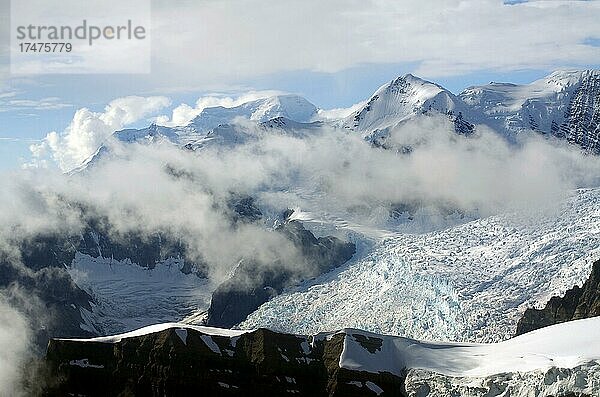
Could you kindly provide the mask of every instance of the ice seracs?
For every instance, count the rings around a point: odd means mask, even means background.
[[[600,256],[600,189],[578,191],[561,205],[559,214],[537,215],[524,212],[486,217],[442,230],[419,234],[407,233],[390,233],[363,257],[344,267],[294,288],[264,304],[241,324],[242,328],[266,327],[291,333],[315,333],[345,326],[360,328],[375,332],[399,335],[422,339],[488,342],[506,339],[514,334],[518,318],[527,307],[544,304],[553,295],[560,295],[573,286],[582,283],[589,274],[592,262]],[[338,222],[337,228],[350,227]]]

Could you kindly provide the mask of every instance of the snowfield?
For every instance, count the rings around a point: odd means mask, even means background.
[[[199,321],[198,315],[209,308],[211,294],[214,289],[208,279],[199,277],[195,274],[185,274],[181,272],[183,261],[172,258],[156,265],[154,269],[145,268],[126,260],[120,261],[102,257],[94,258],[88,255],[77,253],[72,265],[67,269],[77,285],[93,297],[92,312],[82,309],[82,316],[86,322],[80,327],[93,333],[106,334],[127,331],[159,322],[181,321],[187,317],[196,317],[194,321]]]
[[[597,336],[597,330],[600,326],[600,317],[573,321],[543,328],[502,342],[488,344],[466,343],[436,343],[405,338],[373,334],[351,329],[343,330],[347,335],[344,341],[344,347],[340,360],[340,367],[355,370],[371,372],[388,372],[401,376],[404,368],[425,370],[452,377],[484,377],[502,373],[519,372],[527,372],[552,368],[573,368],[600,359],[600,340]],[[372,353],[361,345],[360,341],[352,336],[357,333],[382,340],[381,347]]]
[[[504,340],[514,334],[516,323],[526,308],[543,306],[552,295],[560,295],[577,284],[581,285],[588,277],[593,260],[600,258],[600,189],[577,190],[557,210],[550,213],[530,214],[523,212],[487,217],[445,229],[421,234],[397,234],[385,238],[364,256],[330,273],[304,283],[264,304],[240,325],[241,329],[263,327],[297,334],[311,334],[347,327],[364,329],[369,331],[437,341],[492,342]]]
[[[373,333],[370,337],[382,339],[381,348],[370,354],[353,336],[354,330],[345,330],[344,350],[340,359],[340,367],[367,372],[389,372],[400,376],[407,368],[406,391],[409,396],[428,397],[441,396],[489,396],[493,395],[516,396],[548,396],[561,395],[566,392],[596,395],[600,387],[600,342],[597,331],[600,326],[600,317],[588,319],[573,321],[537,330],[503,342],[488,344],[433,343],[398,337],[382,337]]]

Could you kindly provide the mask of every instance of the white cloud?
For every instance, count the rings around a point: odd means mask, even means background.
[[[29,343],[30,333],[29,326],[24,316],[8,304],[3,293],[5,291],[0,291],[0,395],[9,396],[23,396],[27,394],[22,390],[21,378],[23,367],[28,356],[29,350]]]
[[[154,7],[153,44],[155,51],[157,78],[179,79],[179,85],[239,81],[244,78],[291,70],[307,70],[333,72],[364,63],[416,62],[419,66],[415,72],[430,78],[443,75],[456,75],[479,70],[516,70],[526,68],[552,69],[571,66],[600,64],[600,53],[596,47],[581,44],[588,37],[600,37],[600,1],[547,1],[508,5],[499,0],[464,1],[460,0],[403,1],[375,0],[334,0],[330,1],[310,0],[299,2],[267,0],[260,1],[231,0],[192,2],[172,7],[170,3],[160,2]]]
[[[349,107],[345,108],[323,109],[319,109],[315,119],[322,120],[338,120],[349,116],[356,111],[362,108],[366,103],[366,101],[362,101]]]
[[[52,156],[62,170],[68,170],[77,166],[95,152],[102,143],[114,132],[130,124],[149,116],[170,105],[170,99],[160,96],[149,97],[129,96],[128,97],[118,98],[112,101],[105,107],[104,112],[94,112],[87,108],[77,110],[70,124],[62,134],[54,131],[47,134],[41,144],[33,144],[30,148],[35,158],[38,159],[50,151]]]
[[[280,91],[267,90],[263,91],[252,91],[241,94],[235,97],[217,93],[210,94],[199,98],[194,107],[184,103],[173,109],[171,117],[164,115],[158,116],[155,120],[157,124],[168,126],[185,126],[206,108],[211,107],[224,107],[229,108],[237,106],[247,102],[280,94],[283,94]]]
[[[26,109],[31,110],[55,110],[70,107],[70,104],[62,102],[60,98],[56,97],[49,97],[38,99],[12,99],[4,101],[1,94],[0,97],[0,112]],[[16,93],[9,93],[12,98]]]

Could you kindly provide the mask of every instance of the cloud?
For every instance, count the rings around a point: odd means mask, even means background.
[[[55,110],[70,107],[71,105],[63,102],[59,97],[46,97],[38,99],[24,98],[18,98],[20,91],[8,90],[3,91],[0,86],[0,112],[5,112],[17,110]]]
[[[391,150],[373,148],[358,135],[347,131],[326,127],[293,133],[263,128],[246,121],[226,133],[236,135],[242,143],[224,146],[210,144],[196,152],[182,150],[169,143],[145,144],[123,144],[113,141],[114,155],[83,173],[65,177],[50,170],[30,170],[4,181],[1,201],[0,223],[14,235],[59,229],[63,233],[77,233],[82,226],[78,202],[106,217],[119,233],[142,229],[148,233],[163,229],[187,239],[196,252],[214,262],[230,264],[242,253],[260,252],[260,247],[272,247],[273,236],[252,225],[231,230],[226,209],[223,205],[232,195],[253,196],[272,219],[288,207],[332,214],[377,227],[384,225],[391,205],[404,203],[434,206],[441,205],[460,211],[487,215],[519,208],[537,208],[557,203],[575,187],[596,186],[600,181],[600,159],[582,155],[575,146],[546,139],[536,134],[524,135],[518,145],[511,144],[495,132],[479,125],[476,137],[468,138],[456,135],[450,122],[444,117],[420,117],[392,130],[387,143]],[[120,109],[131,100],[113,101],[102,114],[95,114],[89,123],[101,123],[98,128],[89,125],[75,117],[73,124],[85,126],[84,131],[100,130],[110,135],[107,125],[123,124],[144,116],[146,112],[140,108],[125,115]],[[73,143],[70,136],[49,135],[44,145],[33,146],[38,158],[43,158],[43,149],[51,149],[54,156],[69,150],[69,145],[91,151],[101,139]],[[401,154],[404,147],[414,148],[410,154]],[[273,256],[273,251],[268,248],[260,255]]]
[[[185,103],[180,105],[173,109],[171,117],[165,115],[159,116],[155,119],[156,123],[160,125],[171,126],[185,126],[206,108],[211,107],[221,107],[232,108],[243,104],[247,102],[270,97],[275,95],[284,94],[280,91],[268,90],[262,91],[250,91],[234,97],[226,94],[214,93],[198,98],[193,108]]]
[[[306,70],[333,73],[354,66],[371,63],[407,63],[420,65],[413,71],[429,78],[448,75],[459,75],[473,71],[539,69],[543,70],[586,65],[600,64],[600,54],[595,47],[583,44],[587,37],[600,37],[600,26],[597,21],[600,10],[600,1],[553,1],[531,2],[509,5],[500,0],[486,0],[474,2],[454,0],[436,0],[425,2],[413,0],[398,2],[384,0],[352,1],[335,0],[326,2],[311,0],[296,3],[261,0],[246,1],[232,0],[225,2],[212,1],[197,3],[190,2],[173,7],[167,2],[158,2],[154,8],[155,19],[153,41],[157,81],[168,75],[170,83],[181,86],[235,81],[287,71]],[[179,38],[175,44],[170,37]],[[180,51],[192,47],[193,51]]]
[[[149,97],[129,96],[128,97],[118,98],[112,101],[105,107],[104,112],[94,112],[87,108],[77,110],[70,124],[62,134],[54,131],[47,134],[42,143],[32,145],[31,150],[35,158],[39,159],[49,151],[62,170],[69,170],[79,165],[97,150],[100,145],[114,132],[130,124],[149,116],[170,105],[170,101],[167,97],[157,96]]]
[[[0,112],[8,112],[10,111],[27,109],[28,110],[36,110],[40,111],[49,110],[56,110],[71,107],[72,105],[65,103],[60,102],[60,98],[43,98],[39,100],[21,99],[17,99],[4,102],[0,102]]]
[[[9,304],[4,291],[0,291],[0,394],[7,396],[25,396],[26,394],[23,388],[23,381],[22,377],[26,359],[30,356],[30,331],[27,319],[18,311],[13,306]]]
[[[319,109],[317,114],[315,118],[319,120],[326,120],[324,121],[333,120],[339,120],[345,118],[349,116],[363,107],[366,103],[366,101],[362,101],[349,107],[345,108],[323,109]]]
[[[41,140],[37,139],[31,139],[16,137],[0,137],[0,141],[17,142],[38,142]]]
[[[456,135],[450,122],[444,117],[421,117],[392,130],[387,144],[391,150],[374,148],[359,136],[347,131],[326,127],[293,133],[261,128],[248,121],[226,133],[239,135],[238,144],[223,146],[210,144],[197,152],[182,150],[169,143],[143,144],[124,144],[113,142],[116,155],[84,172],[67,177],[50,169],[23,171],[3,182],[3,190],[0,196],[0,221],[11,234],[3,237],[7,242],[13,237],[57,230],[62,234],[78,233],[83,226],[80,210],[82,204],[109,220],[117,236],[136,229],[152,235],[157,229],[182,237],[197,254],[213,264],[217,272],[222,271],[245,255],[275,258],[281,241],[261,225],[248,225],[232,229],[225,203],[232,195],[255,197],[271,222],[286,208],[299,208],[308,212],[332,214],[340,218],[375,227],[387,227],[389,209],[395,204],[415,204],[434,207],[441,205],[454,210],[481,216],[523,208],[537,209],[558,204],[574,187],[597,186],[600,181],[600,158],[584,155],[574,146],[546,139],[536,134],[524,135],[519,145],[511,144],[491,130],[479,125],[477,137],[468,138]],[[404,147],[413,147],[411,154],[401,154]]]

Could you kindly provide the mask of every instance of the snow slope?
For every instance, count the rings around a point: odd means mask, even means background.
[[[124,333],[120,334],[84,339],[69,339],[65,338],[57,340],[75,340],[85,342],[118,343],[123,339],[141,336],[162,331],[173,328],[184,330],[191,329],[207,335],[216,336],[223,336],[232,338],[240,336],[251,331],[251,330],[246,331],[234,330],[219,328],[192,325],[183,323],[158,323]]]
[[[527,130],[532,130],[545,134],[550,134],[594,151],[599,152],[600,104],[600,70],[585,70],[581,71],[557,71],[530,84],[520,85],[505,83],[492,83],[483,86],[469,87],[458,96],[477,113],[483,115],[481,121],[501,132],[515,134]]]
[[[364,106],[343,120],[343,127],[358,131],[368,136],[374,131],[393,127],[403,121],[431,111],[443,114],[465,112],[466,108],[460,99],[449,91],[434,83],[421,79],[410,74],[396,78],[391,82],[380,87],[371,97]]]
[[[438,341],[449,340],[486,342],[503,340],[514,334],[517,320],[526,308],[535,305],[542,306],[553,295],[561,294],[576,284],[580,284],[589,276],[592,260],[600,257],[600,189],[579,190],[555,212],[547,214],[518,213],[488,217],[445,229],[421,234],[401,234],[389,235],[362,258],[335,271],[304,283],[264,304],[241,324],[241,328],[266,327],[287,332],[307,334],[345,327],[361,328],[370,331]]]
[[[215,287],[205,278],[200,278],[195,273],[186,274],[182,273],[183,261],[172,258],[156,265],[154,269],[139,266],[127,260],[119,261],[101,257],[95,258],[88,255],[77,253],[73,263],[67,270],[77,285],[91,295],[94,299],[91,313],[82,308],[82,316],[86,321],[81,328],[100,334],[121,332],[159,322],[180,321],[187,317],[206,311],[210,303],[210,296]]]
[[[305,99],[299,96],[289,94],[269,97],[248,102],[238,106],[230,108],[220,107],[212,107],[204,109],[189,125],[193,127],[200,132],[206,132],[222,124],[232,123],[237,118],[243,118],[258,122],[265,122],[278,117],[284,117],[291,120],[299,122],[309,122],[317,112],[317,108]]]
[[[600,339],[596,332],[600,325],[600,317],[568,322],[540,329],[503,342],[487,344],[435,343],[399,337],[382,336],[349,329],[343,330],[347,335],[344,341],[344,347],[340,360],[340,367],[355,370],[371,372],[389,372],[400,376],[404,368],[421,369],[449,376],[466,377],[480,377],[509,372],[526,372],[554,367],[563,368],[572,368],[596,360],[600,360]],[[361,345],[360,340],[352,336],[354,332],[361,335],[382,340],[381,347],[372,353]]]

